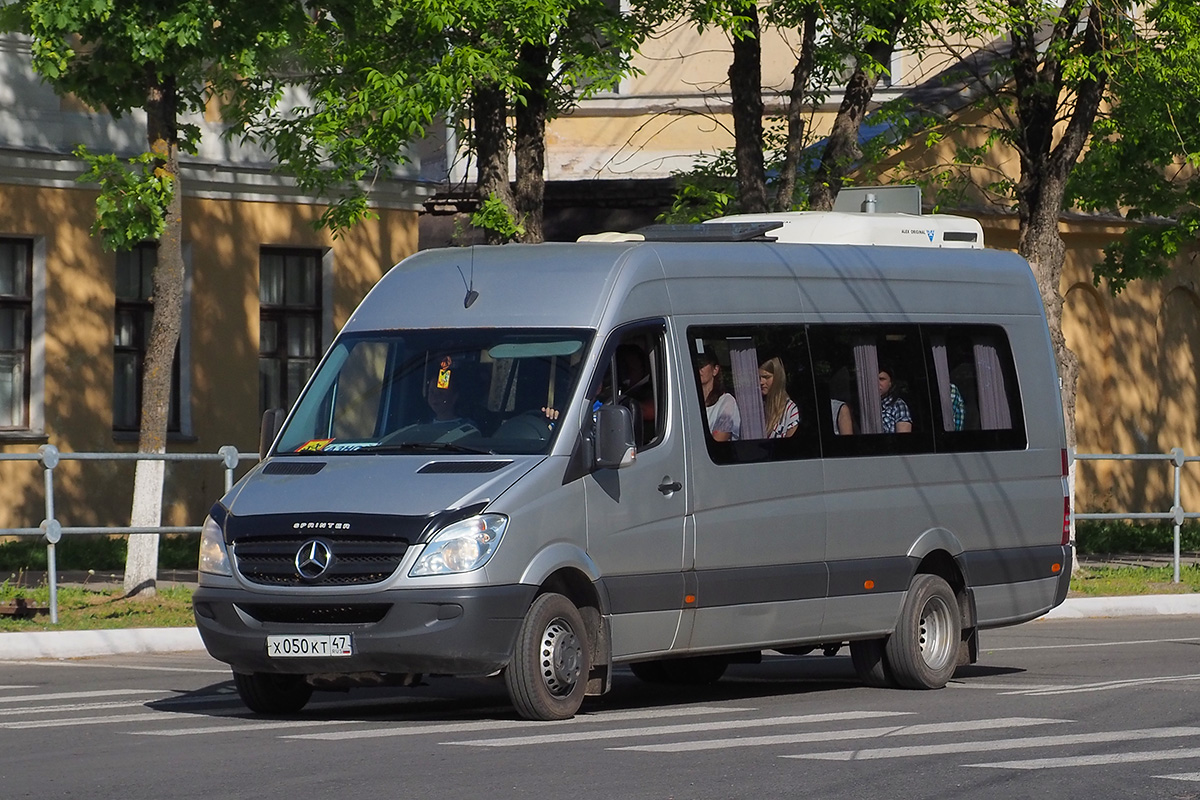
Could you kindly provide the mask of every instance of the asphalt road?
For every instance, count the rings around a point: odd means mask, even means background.
[[[240,707],[224,666],[199,653],[116,655],[90,659],[0,663],[0,798],[119,798],[126,800],[253,798],[605,798],[1004,798],[1200,798],[1200,616],[1118,619],[1051,619],[983,634],[980,664],[960,670],[949,688],[933,692],[869,689],[857,683],[845,651],[838,656],[770,657],[761,665],[739,665],[714,687],[669,690],[644,684],[622,669],[609,696],[588,701],[577,718],[557,724],[517,720],[498,681],[431,679],[422,687],[318,695],[302,715],[289,719],[256,718]]]

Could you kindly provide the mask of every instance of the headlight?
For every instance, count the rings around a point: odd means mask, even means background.
[[[414,577],[468,572],[484,566],[497,549],[508,521],[506,516],[495,514],[484,514],[453,523],[436,534],[425,547],[424,551],[408,574]]]
[[[202,528],[199,552],[198,567],[199,571],[222,576],[232,576],[229,558],[223,540],[223,533],[221,528],[210,516],[205,519]]]

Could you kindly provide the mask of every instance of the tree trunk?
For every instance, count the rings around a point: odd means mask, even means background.
[[[504,91],[495,85],[476,83],[473,94],[473,114],[475,126],[475,141],[478,164],[477,190],[482,203],[494,194],[515,217],[515,206],[509,179],[508,154],[507,100]],[[505,240],[503,234],[487,229],[485,236],[488,244],[502,244]]]
[[[544,241],[545,132],[548,100],[548,75],[550,67],[549,48],[543,45],[526,44],[521,50],[522,77],[529,87],[522,94],[523,101],[515,104],[515,149],[516,177],[515,206],[518,222],[524,226],[524,233],[519,237],[521,242],[536,243]]]
[[[858,143],[860,129],[880,76],[862,65],[873,61],[886,65],[890,60],[898,33],[905,18],[905,11],[901,5],[894,11],[884,40],[869,43],[865,49],[868,59],[860,58],[844,92],[843,100],[822,154],[820,164],[809,189],[809,209],[828,211],[832,209],[845,177],[851,172],[862,153]]]
[[[780,178],[775,199],[775,211],[789,212],[793,206],[797,172],[803,144],[805,124],[803,114],[809,91],[809,85],[814,65],[818,8],[814,4],[806,11],[802,26],[802,39],[800,55],[793,69],[787,114],[788,132]]]
[[[158,158],[157,167],[171,178],[173,189],[167,210],[164,230],[159,240],[157,262],[153,275],[153,313],[143,368],[141,410],[138,453],[165,454],[174,357],[181,329],[184,276],[182,248],[182,189],[179,178],[176,92],[173,78],[154,85],[147,98],[148,141],[150,149]],[[133,527],[156,527],[160,525],[165,461],[137,461],[131,519]],[[129,542],[123,588],[127,595],[142,594],[152,595],[156,592],[159,534],[131,534]]]
[[[765,180],[763,129],[763,117],[764,111],[761,87],[761,46],[758,10],[755,2],[740,0],[733,4],[733,11],[749,20],[741,33],[732,37],[733,60],[728,71],[730,87],[735,139],[734,151],[737,175],[739,207],[743,213],[760,213],[768,210]]]

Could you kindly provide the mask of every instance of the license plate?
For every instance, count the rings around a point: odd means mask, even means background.
[[[336,634],[332,635],[272,635],[267,637],[267,646],[268,656],[277,658],[296,657],[340,657],[353,655],[353,647],[352,636],[348,634]]]

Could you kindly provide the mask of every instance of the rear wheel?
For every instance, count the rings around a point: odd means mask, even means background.
[[[313,690],[302,675],[260,673],[246,674],[234,672],[233,679],[239,696],[243,702],[252,712],[268,714],[285,714],[297,712],[304,708],[311,697]]]
[[[957,666],[959,646],[962,638],[962,619],[956,596],[950,586],[940,577],[928,574],[918,574],[913,578],[895,631],[886,643],[886,659],[898,684],[904,688],[923,689],[943,688],[951,678]]]
[[[512,703],[522,717],[535,720],[554,720],[570,718],[578,711],[586,691],[587,676],[590,668],[586,628],[581,614],[571,601],[559,594],[547,593],[536,598],[520,627],[511,662],[505,670],[504,679]]]

